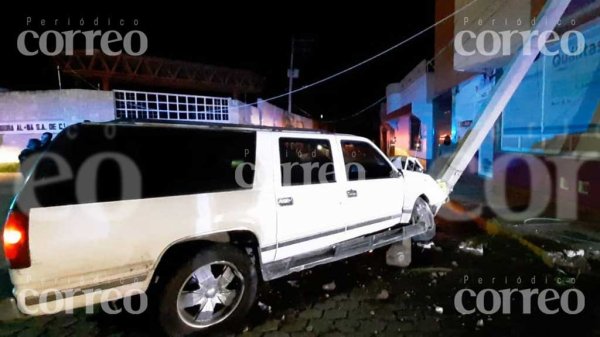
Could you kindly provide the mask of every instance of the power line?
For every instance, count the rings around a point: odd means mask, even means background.
[[[472,0],[471,2],[431,25],[418,32],[406,39],[362,61],[354,65],[321,79],[298,88],[272,97],[263,100],[261,101],[267,102],[281,98],[296,93],[303,91],[329,81],[366,64],[388,53],[426,33],[428,31],[434,28],[467,9],[479,0]],[[246,104],[237,108],[242,108],[247,106],[251,106],[254,104]]]
[[[339,119],[333,120],[323,121],[319,121],[322,123],[335,123],[351,119],[356,117],[360,115],[369,110],[383,101],[387,98],[387,96],[383,96],[372,103],[366,107],[355,113],[349,116],[344,117]]]
[[[97,90],[98,90],[98,87],[94,85],[88,81],[82,76],[74,70],[68,70],[66,71],[70,72],[79,78],[84,82],[94,89]],[[63,71],[65,71],[64,69]]]

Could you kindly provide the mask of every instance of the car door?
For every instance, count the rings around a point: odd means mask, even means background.
[[[404,178],[379,149],[370,142],[364,139],[339,137],[339,142],[343,155],[345,168],[344,181],[345,197],[341,207],[344,215],[347,227],[346,237],[350,238],[359,236],[387,228],[399,223],[401,218],[404,195]]]
[[[309,135],[297,135],[293,134],[289,136],[280,136],[276,139],[279,161],[279,167],[275,174],[275,183],[277,210],[277,236],[278,240],[276,256],[277,260],[316,250],[330,245],[338,241],[345,230],[345,224],[340,215],[343,192],[342,187],[337,181],[341,172],[337,172],[334,163],[334,146],[335,138],[331,136]]]

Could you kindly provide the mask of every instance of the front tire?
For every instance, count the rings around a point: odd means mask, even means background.
[[[230,328],[236,328],[242,321],[254,303],[256,296],[258,280],[257,273],[248,255],[237,248],[226,244],[215,244],[206,248],[184,263],[177,269],[158,294],[158,311],[160,325],[169,336],[189,336],[195,334],[208,334],[226,325]]]
[[[430,206],[423,198],[419,197],[416,201],[413,210],[411,219],[411,223],[414,224],[421,222],[423,222],[426,229],[427,230],[423,233],[414,237],[412,241],[431,241],[435,237],[436,231],[436,227],[433,213]]]

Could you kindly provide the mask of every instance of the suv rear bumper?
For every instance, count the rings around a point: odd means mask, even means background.
[[[8,298],[0,299],[0,321],[9,321],[19,319],[26,318],[27,316],[21,313],[18,308],[16,300],[12,297]]]

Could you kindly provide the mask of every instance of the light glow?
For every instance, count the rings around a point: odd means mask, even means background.
[[[17,244],[22,241],[23,235],[19,230],[12,228],[7,228],[4,230],[3,237],[4,243],[8,245],[13,245]]]

